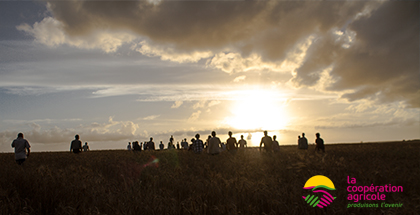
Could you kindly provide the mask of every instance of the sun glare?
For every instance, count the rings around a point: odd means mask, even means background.
[[[280,99],[278,93],[274,91],[262,90],[251,90],[243,92],[241,98],[239,98],[231,108],[232,117],[229,117],[227,123],[231,126],[238,129],[254,129],[273,130],[277,130],[284,129],[287,125],[289,117],[285,109],[284,100]]]

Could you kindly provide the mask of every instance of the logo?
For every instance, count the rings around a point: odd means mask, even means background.
[[[331,204],[336,197],[334,197],[327,191],[331,191],[336,189],[333,183],[328,177],[321,175],[317,175],[312,177],[305,183],[303,189],[312,191],[311,192],[311,193],[306,196],[302,196],[305,201],[311,206],[314,207],[319,206],[317,207],[322,208],[326,207]]]

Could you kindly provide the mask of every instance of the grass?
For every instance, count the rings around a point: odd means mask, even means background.
[[[186,151],[143,151],[139,153],[124,151],[94,151],[78,154],[67,152],[32,153],[22,167],[15,163],[13,154],[9,153],[0,154],[0,214],[417,214],[420,210],[420,187],[419,183],[420,173],[420,142],[396,142],[343,145],[326,145],[326,153],[315,153],[312,145],[308,151],[297,150],[295,146],[283,146],[280,153],[268,155],[253,148],[237,154],[224,153],[214,156],[203,154],[199,155]],[[347,208],[348,203],[353,203],[347,200],[347,176],[357,179],[357,185],[365,186],[390,184],[404,187],[404,193],[386,193],[386,203],[404,203],[402,208]],[[331,205],[324,209],[309,207],[302,198],[306,191],[301,188],[310,177],[323,174],[332,180],[336,188],[332,194],[337,197]],[[359,201],[363,203],[379,203],[383,201]]]

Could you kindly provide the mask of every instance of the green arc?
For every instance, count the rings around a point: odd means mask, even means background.
[[[316,189],[322,188],[330,190],[336,190],[333,188],[331,188],[327,186],[323,185],[319,185],[315,187],[312,189],[312,191]]]

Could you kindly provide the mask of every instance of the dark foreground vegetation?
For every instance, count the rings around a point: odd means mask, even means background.
[[[94,151],[78,154],[68,152],[32,153],[22,168],[15,163],[13,154],[9,153],[0,154],[0,214],[300,214],[418,214],[420,210],[420,143],[416,140],[407,142],[342,145],[326,145],[326,153],[315,153],[312,145],[307,151],[298,151],[295,146],[283,146],[280,153],[268,155],[254,148],[235,155],[228,153],[212,156],[205,154],[197,155],[187,151],[171,150],[137,153],[125,151]],[[403,186],[404,191],[400,193],[387,193],[386,203],[404,203],[401,208],[347,208],[348,204],[353,202],[347,200],[347,176],[357,179],[357,185],[365,186],[389,184]],[[336,188],[333,195],[337,197],[332,204],[325,209],[311,207],[302,199],[304,183],[313,175],[324,175],[332,180]],[[364,203],[379,203],[383,201],[360,201]]]

